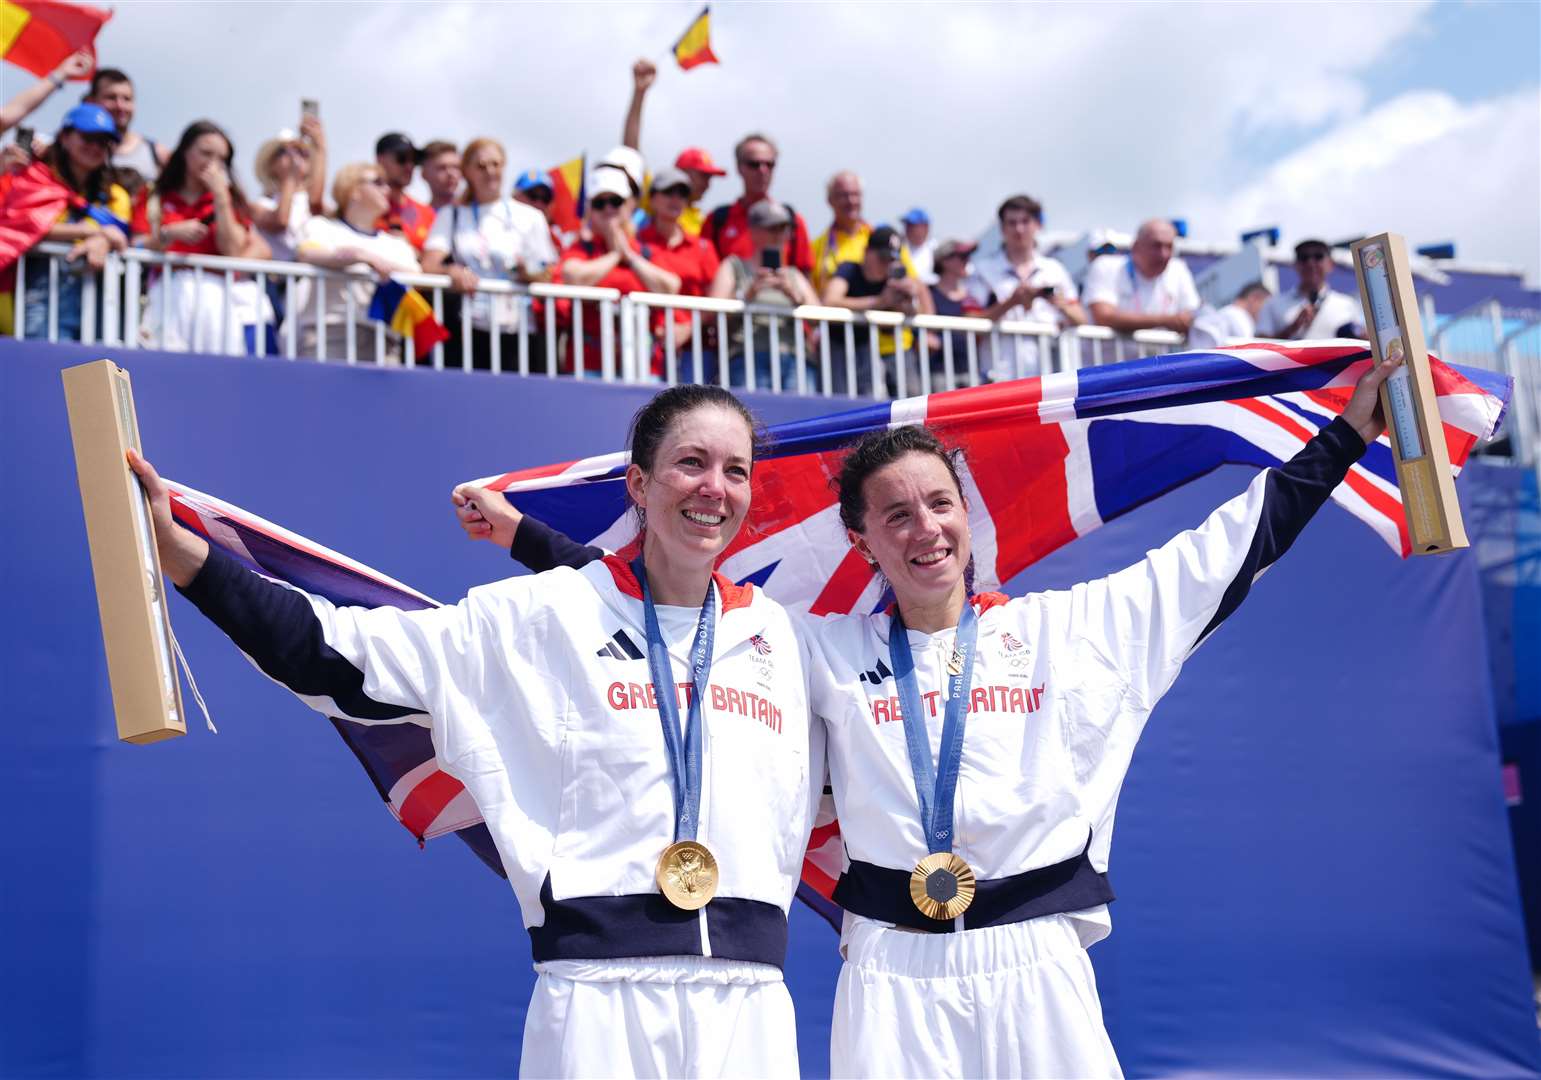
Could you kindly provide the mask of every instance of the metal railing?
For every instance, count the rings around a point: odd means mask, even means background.
[[[822,306],[776,307],[733,300],[482,279],[474,294],[456,294],[446,275],[395,273],[391,279],[420,291],[453,336],[417,363],[431,366],[642,383],[711,382],[737,390],[885,399],[976,385],[995,379],[1064,371],[1179,350],[1185,339],[1169,330],[1147,330],[1124,336],[1102,326],[1060,327],[1053,323],[852,310]],[[412,363],[411,345],[367,313],[376,277],[292,263],[159,253],[136,249],[109,256],[101,273],[85,273],[65,259],[70,245],[43,243],[17,261],[15,336],[93,342],[120,347],[245,354],[384,365]],[[1541,312],[1510,312],[1489,301],[1442,320],[1430,334],[1430,348],[1447,360],[1502,372],[1516,382],[1508,430],[1510,455],[1525,463],[1537,462],[1541,435]]]

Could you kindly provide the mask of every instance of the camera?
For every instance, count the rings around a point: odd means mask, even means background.
[[[779,270],[782,266],[782,256],[779,248],[764,248],[760,254],[760,264],[764,269],[772,271]]]
[[[888,272],[888,279],[891,281],[899,281],[904,280],[907,276],[907,270],[901,257],[896,254],[889,263]]]

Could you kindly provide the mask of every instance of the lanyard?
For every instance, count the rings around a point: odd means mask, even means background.
[[[641,587],[648,647],[647,656],[668,758],[676,816],[674,841],[695,840],[698,830],[701,789],[702,727],[703,700],[712,660],[715,631],[715,587],[709,581],[690,655],[691,691],[683,740],[680,729],[676,687],[667,645],[663,637],[649,588],[643,560],[640,554],[630,565]]]
[[[959,771],[978,626],[977,616],[970,602],[966,604],[956,632],[954,654],[962,663],[948,665],[947,700],[937,764],[933,766],[911,648],[902,618],[896,612],[890,628],[890,656],[902,710],[907,746],[914,776],[921,821],[929,853],[952,851],[954,795]]]

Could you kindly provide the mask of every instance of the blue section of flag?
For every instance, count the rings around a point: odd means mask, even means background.
[[[368,311],[369,319],[389,324],[394,317],[396,310],[407,291],[407,287],[392,280],[385,280],[378,285],[371,299]]]

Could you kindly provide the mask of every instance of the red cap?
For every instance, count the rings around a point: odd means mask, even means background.
[[[714,176],[725,176],[726,172],[716,164],[709,153],[704,149],[697,147],[688,147],[680,153],[675,162],[675,167],[686,170],[695,170]]]

